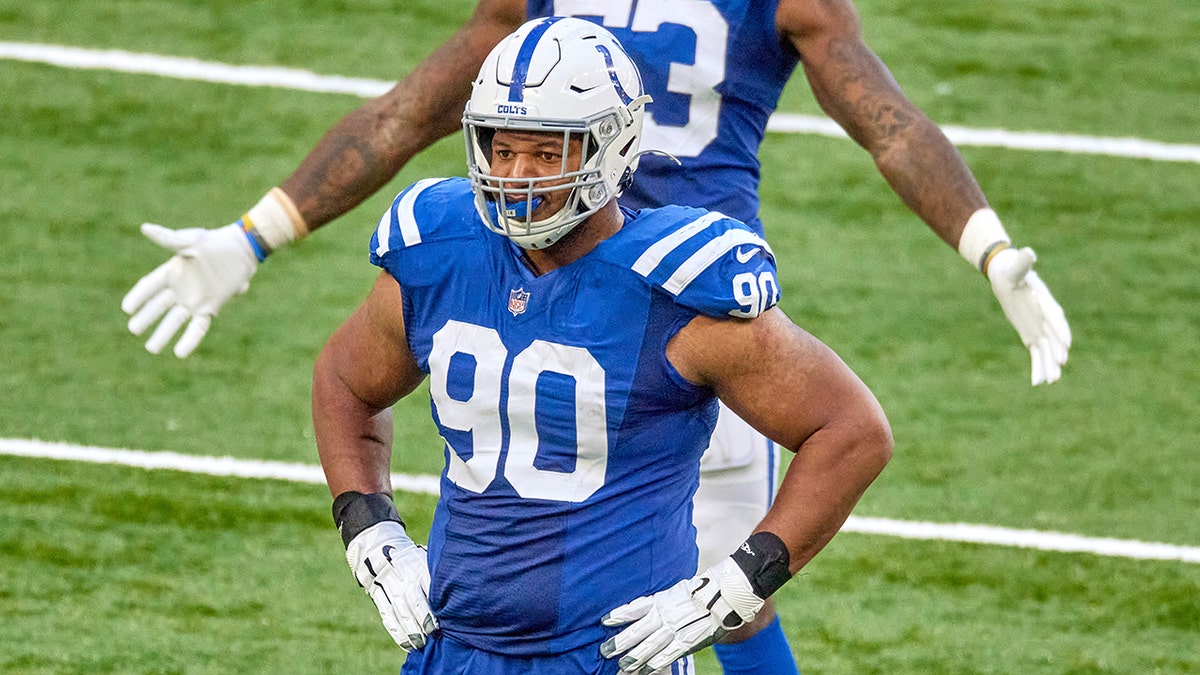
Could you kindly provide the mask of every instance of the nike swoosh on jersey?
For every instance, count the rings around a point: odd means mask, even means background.
[[[760,247],[755,246],[747,251],[744,251],[739,247],[735,253],[735,257],[739,263],[744,264],[748,262],[755,254],[761,250]]]

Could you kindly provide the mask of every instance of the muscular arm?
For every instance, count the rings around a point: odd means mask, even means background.
[[[982,190],[956,148],[921,110],[908,100],[884,64],[864,42],[857,12],[849,0],[780,0],[776,21],[777,30],[798,49],[806,77],[821,108],[844,128],[855,141],[870,153],[880,172],[904,203],[930,226],[941,239],[957,250],[964,224],[974,212],[988,206]]]
[[[320,460],[333,497],[349,490],[364,493],[391,492],[389,475],[392,441],[391,405],[415,389],[424,377],[407,347],[398,284],[386,273],[381,273],[367,299],[327,342],[316,362],[313,379],[313,417]]]
[[[519,0],[480,0],[471,19],[416,69],[386,93],[350,113],[329,130],[291,176],[281,185],[312,231],[354,208],[393,178],[413,156],[436,141],[460,129],[462,110],[470,94],[471,84],[489,50],[524,21],[524,3]]]
[[[892,443],[890,429],[881,407],[863,382],[825,345],[792,323],[777,307],[753,320],[727,320],[698,317],[677,334],[668,347],[668,357],[686,379],[709,387],[736,413],[761,432],[796,453],[771,509],[756,530],[774,532],[789,547],[791,572],[800,569],[828,543],[847,518],[860,497],[890,458]]]

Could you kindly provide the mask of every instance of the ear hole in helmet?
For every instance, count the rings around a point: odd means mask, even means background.
[[[583,161],[585,161],[589,158],[593,157],[599,152],[600,146],[597,140],[590,134],[586,134],[584,138],[584,150]]]
[[[477,143],[483,155],[490,164],[492,157],[492,143],[495,133],[495,129],[487,127],[476,127],[475,133]]]

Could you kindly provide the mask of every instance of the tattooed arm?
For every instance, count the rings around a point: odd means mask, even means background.
[[[844,128],[853,139],[871,154],[879,170],[904,203],[928,224],[934,232],[956,250],[964,227],[974,212],[987,207],[986,198],[962,157],[937,126],[905,96],[887,68],[864,42],[857,12],[850,0],[780,0],[776,18],[777,30],[799,51],[806,76],[821,108]]]
[[[437,140],[461,129],[462,108],[470,94],[471,83],[490,49],[525,20],[525,8],[522,0],[480,0],[470,20],[451,38],[391,90],[349,114],[330,129],[291,176],[280,187],[292,199],[309,230],[315,229],[352,209],[393,178],[411,157]]]
[[[418,151],[461,128],[462,109],[470,94],[471,83],[490,49],[525,20],[524,0],[479,0],[473,15],[461,29],[391,90],[353,111],[331,128],[285,182],[271,190],[236,222],[212,229],[193,227],[177,230],[146,222],[141,229],[147,237],[174,255],[137,281],[122,300],[121,309],[131,317],[127,328],[137,336],[157,324],[145,346],[156,355],[183,329],[172,352],[184,359],[197,348],[220,309],[233,297],[246,292],[258,267],[269,255],[352,209],[388,182]]]
[[[780,0],[776,17],[777,30],[798,49],[807,78],[821,108],[871,154],[878,169],[896,193],[943,240],[986,276],[1004,313],[1031,354],[1031,385],[1055,382],[1060,376],[1072,338],[1063,310],[1031,266],[1037,258],[1031,248],[1016,249],[996,213],[989,208],[983,192],[958,151],[933,122],[904,95],[886,67],[863,41],[859,19],[851,0]]]

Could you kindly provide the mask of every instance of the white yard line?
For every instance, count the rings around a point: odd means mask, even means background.
[[[920,522],[857,516],[850,516],[842,531],[906,538],[1007,546],[1148,560],[1166,560],[1200,563],[1200,547],[1107,538],[1087,537],[1073,534],[956,523]],[[0,454],[26,457],[122,465],[148,469],[163,469],[210,475],[282,480],[323,484],[324,476],[319,466],[306,464],[247,460],[228,457],[195,456],[177,453],[105,448],[34,440],[0,438]],[[439,488],[439,477],[430,475],[392,474],[393,487],[400,491],[436,495]]]
[[[321,467],[317,465],[182,454],[178,453],[106,448],[36,440],[0,438],[0,455],[4,455],[118,465],[147,469],[162,469],[218,476],[230,476],[242,478],[273,479],[308,483],[325,484],[325,478]],[[435,495],[439,493],[439,477],[427,475],[392,474],[392,482],[395,489],[407,492]]]
[[[115,50],[98,50],[47,44],[0,42],[0,58],[46,64],[68,68],[104,70],[151,75],[206,82],[252,86],[265,86],[314,92],[350,94],[366,97],[378,96],[389,89],[393,83],[366,79],[319,75],[305,70],[279,67],[241,66],[201,60]]]
[[[275,87],[315,92],[349,94],[365,97],[375,97],[387,91],[393,83],[379,80],[321,75],[304,70],[279,67],[244,66],[116,50],[98,50],[47,44],[0,42],[0,58],[47,64],[69,68],[94,69],[145,74],[215,83]],[[1177,162],[1200,163],[1200,145],[1166,143],[1135,138],[1097,137],[1079,135],[943,126],[943,131],[957,145],[1087,154]],[[845,132],[829,118],[777,112],[768,123],[768,131],[846,137]]]
[[[1172,144],[1134,138],[1099,137],[997,129],[978,129],[947,125],[940,128],[952,142],[959,146],[996,147],[1021,150],[1044,151],[1146,159],[1159,161],[1200,163],[1200,145]],[[770,119],[766,130],[775,132],[811,134],[847,138],[846,132],[830,118],[777,112]]]

